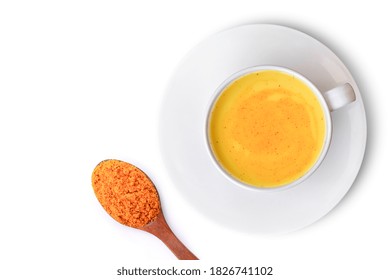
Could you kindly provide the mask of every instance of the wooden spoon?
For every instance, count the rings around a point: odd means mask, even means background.
[[[160,201],[156,187],[147,175],[143,171],[131,164],[117,160],[105,160],[98,164],[95,168],[92,175],[92,184],[96,196],[103,207],[110,216],[122,224],[148,232],[160,239],[174,254],[179,260],[196,260],[198,259],[174,234],[167,223],[161,209]]]

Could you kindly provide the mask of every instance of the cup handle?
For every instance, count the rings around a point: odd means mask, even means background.
[[[328,106],[330,111],[334,111],[345,106],[346,105],[355,101],[356,100],[356,96],[352,86],[348,83],[345,84],[337,87],[323,93],[324,98]]]

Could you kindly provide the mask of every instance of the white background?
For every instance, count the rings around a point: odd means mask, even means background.
[[[90,181],[91,173],[96,164],[105,158],[116,158],[131,162],[143,168],[153,179],[159,190],[168,222],[179,237],[202,261],[187,266],[207,268],[218,265],[239,265],[274,266],[274,276],[268,279],[300,279],[359,278],[384,279],[389,277],[390,223],[389,145],[390,141],[389,77],[390,49],[388,26],[390,22],[386,6],[368,1],[347,4],[342,1],[152,1],[0,1],[0,10],[0,279],[116,279],[116,269],[122,267],[172,265],[183,266],[158,239],[146,233],[122,226],[110,218],[102,209],[94,196]],[[281,236],[260,236],[225,228],[201,215],[181,198],[166,171],[161,157],[158,136],[158,118],[165,87],[179,62],[188,51],[208,36],[225,29],[246,23],[274,23],[296,28],[316,38],[332,49],[342,60],[355,78],[363,97],[367,113],[368,139],[365,160],[353,187],[338,207],[317,223],[297,232]]]

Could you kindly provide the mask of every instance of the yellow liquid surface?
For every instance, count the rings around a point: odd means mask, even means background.
[[[265,70],[251,73],[238,78],[225,88],[213,105],[209,120],[209,141],[213,152],[218,162],[230,175],[247,184],[259,187],[276,187],[288,184],[300,178],[315,164],[321,153],[325,141],[326,127],[324,112],[316,96],[308,86],[297,78],[289,74],[273,70]]]

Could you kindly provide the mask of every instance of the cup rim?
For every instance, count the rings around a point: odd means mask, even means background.
[[[258,65],[243,69],[231,75],[219,85],[212,95],[207,107],[204,136],[208,153],[215,167],[230,181],[235,185],[244,189],[255,191],[269,192],[285,190],[289,189],[298,185],[310,177],[319,167],[325,158],[329,148],[332,136],[333,126],[329,108],[320,90],[307,78],[298,72],[289,68],[275,65]],[[307,85],[316,96],[324,112],[326,123],[326,129],[324,143],[320,154],[316,161],[306,173],[297,179],[287,184],[273,187],[259,186],[252,185],[239,180],[227,172],[224,167],[220,164],[215,156],[210,143],[209,142],[209,131],[210,115],[216,101],[225,88],[237,79],[243,76],[255,72],[262,71],[266,71],[268,70],[273,70],[288,74],[298,78]]]

